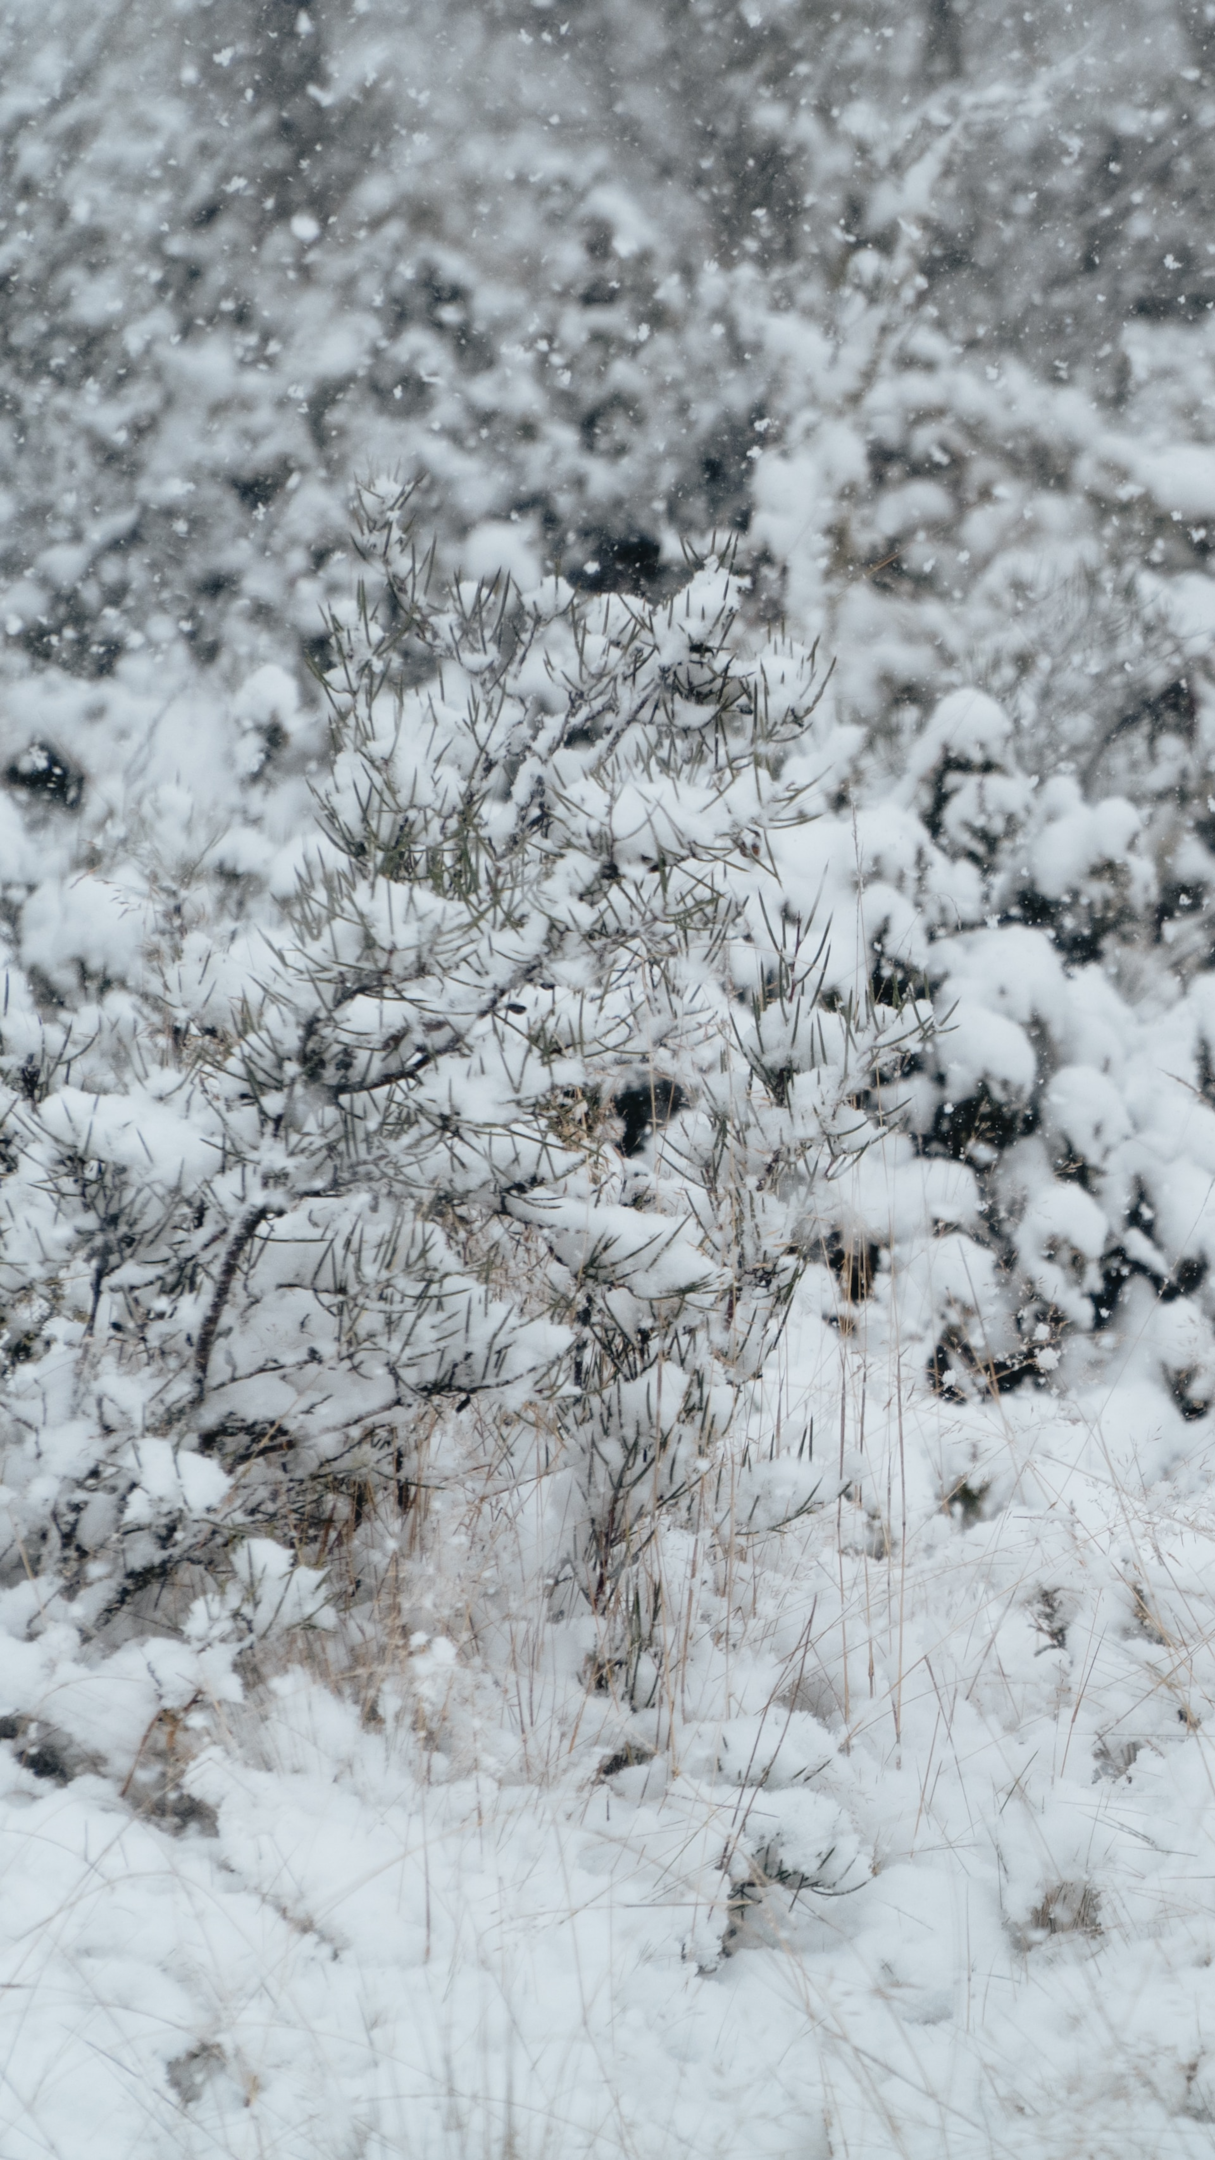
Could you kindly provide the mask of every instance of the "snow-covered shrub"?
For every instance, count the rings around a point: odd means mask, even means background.
[[[928,986],[939,1025],[905,1090],[906,1133],[850,1180],[854,1245],[890,1255],[890,1269],[868,1267],[869,1341],[893,1326],[905,1359],[923,1357],[934,1386],[949,1394],[1097,1385],[1115,1357],[1151,1387],[1162,1447],[1176,1459],[1200,1444],[1211,1387],[1215,1310],[1208,1287],[1207,1200],[1211,1074],[1207,934],[1202,927],[1209,859],[1195,836],[1185,843],[1190,888],[1175,884],[1178,806],[1105,791],[1096,770],[1083,790],[1072,772],[1040,770],[1041,742],[1003,702],[973,685],[948,692],[918,731],[897,778],[863,757],[853,766],[862,917],[876,977]],[[838,916],[854,881],[854,865],[831,853],[829,828],[805,842],[821,866],[823,905]],[[1211,757],[1205,719],[1185,753],[1200,774]],[[930,1245],[922,1237],[925,1200],[939,1225]],[[781,882],[792,890],[798,868],[784,858]]]
[[[400,527],[402,503],[370,499],[363,545],[375,577],[350,628],[333,620],[334,773],[276,974],[237,1053],[277,1166],[262,1265],[285,1253],[322,1303],[292,1369],[277,1350],[273,1410],[303,1436],[400,1413],[426,1397],[503,1399],[539,1428],[558,1540],[548,1560],[554,1611],[640,1609],[631,1567],[664,1510],[691,1505],[779,1331],[790,1291],[830,1205],[820,1196],[834,1166],[872,1138],[874,1082],[897,1068],[920,1023],[916,1013],[871,1005],[863,980],[821,1010],[820,941],[774,883],[770,837],[806,816],[790,755],[804,750],[814,693],[811,657],[777,646],[747,651],[735,581],[712,560],[659,611],[611,598],[587,604],[554,582],[522,597],[507,582],[433,595]],[[209,1352],[210,1415],[266,1415],[265,1314],[251,1310]]]
[[[272,1531],[306,1557],[365,1480],[423,1481],[428,1406],[482,1409],[501,1477],[541,1474],[547,1498],[547,1575],[554,1616],[588,1613],[607,1627],[604,1670],[634,1686],[655,1627],[636,1566],[664,1515],[694,1513],[722,1471],[801,1272],[836,1230],[833,1179],[888,1122],[882,1096],[923,1034],[915,1003],[873,1001],[862,949],[781,885],[776,855],[812,827],[815,766],[830,750],[815,734],[814,655],[748,635],[739,582],[713,558],[664,606],[579,597],[555,580],[522,595],[508,580],[443,587],[411,550],[404,497],[367,494],[360,542],[368,573],[347,618],[331,618],[332,755],[294,893],[264,937],[158,917],[149,894],[140,990],[48,1027],[20,989],[5,1025],[10,1163],[3,1185],[9,1571],[33,1562],[88,1624],[176,1615],[164,1585],[190,1562],[192,1583],[241,1536]]]

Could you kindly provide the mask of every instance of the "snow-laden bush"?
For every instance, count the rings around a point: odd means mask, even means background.
[[[38,1018],[28,985],[12,980],[3,1040],[9,1091],[0,1276],[6,1304],[5,1572],[26,1575],[76,1630],[180,1623],[188,1583],[193,1637],[233,1639],[233,1601],[257,1634],[252,1565],[230,1553],[249,1534],[278,1537],[305,1563],[378,1479],[405,1493],[436,1478],[424,1441],[436,1403],[480,1417],[491,1479],[541,1478],[546,1498],[544,1567],[554,1617],[593,1616],[596,1671],[653,1691],[655,1608],[636,1568],[660,1520],[734,1477],[727,1458],[803,1267],[831,1238],[833,1178],[884,1126],[883,1093],[923,1033],[914,1002],[874,1002],[861,945],[782,890],[773,853],[806,828],[827,747],[814,735],[814,655],[746,635],[737,579],[711,558],[665,606],[578,597],[557,581],[522,596],[508,581],[442,589],[411,551],[403,498],[368,495],[361,542],[369,573],[347,620],[333,618],[332,753],[294,895],[264,937],[146,906],[138,986],[59,1019]],[[316,1611],[306,1565],[286,1604],[296,1620]],[[216,1572],[249,1596],[206,1587]]]
[[[854,1324],[865,1312],[865,1341],[950,1398],[1053,1388],[1101,1403],[1115,1373],[1141,1387],[1147,1424],[1137,1468],[1150,1476],[1197,1459],[1206,1443],[1215,1372],[1211,1215],[1212,1021],[1206,912],[1215,860],[1197,832],[1181,838],[1161,805],[1081,786],[1072,770],[1041,771],[1038,744],[1003,703],[972,686],[940,700],[894,775],[871,754],[854,760],[849,781],[859,805],[848,846],[829,822],[810,828],[796,849],[777,847],[779,876],[788,897],[815,881],[823,911],[835,918],[857,903],[875,977],[929,987],[938,1026],[903,1090],[902,1131],[847,1178],[844,1221],[859,1259],[850,1276]],[[1204,690],[1180,750],[1199,772],[1210,767],[1211,720]],[[1017,1490],[1008,1462],[958,1482],[1000,1504]]]

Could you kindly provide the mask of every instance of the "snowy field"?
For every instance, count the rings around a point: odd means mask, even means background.
[[[0,37],[0,2156],[20,2160],[1200,2160],[1215,2125],[1215,404],[1215,10],[1194,0],[1001,11],[995,0],[840,0],[316,0],[10,0]]]

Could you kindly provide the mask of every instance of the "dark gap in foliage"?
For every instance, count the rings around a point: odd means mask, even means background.
[[[5,768],[4,779],[9,786],[68,810],[79,807],[84,792],[84,776],[50,742],[34,741]]]
[[[639,1083],[619,1091],[614,1098],[614,1107],[623,1124],[621,1151],[626,1157],[637,1154],[655,1126],[664,1125],[684,1107],[686,1098],[682,1089],[670,1080],[656,1077],[651,1081]]]

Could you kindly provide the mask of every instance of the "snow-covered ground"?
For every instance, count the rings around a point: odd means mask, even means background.
[[[629,1724],[638,1760],[604,1775],[622,1738],[520,1628],[509,1668],[440,1633],[369,1643],[350,1685],[305,1654],[240,1705],[201,1715],[185,1740],[182,1827],[141,1811],[131,1722],[110,1771],[57,1784],[7,1762],[3,1795],[6,2150],[14,2154],[305,2154],[812,2153],[1088,2155],[1204,2153],[1215,2103],[1210,2039],[1215,1811],[1209,1734],[1212,1537],[1209,1501],[1128,1485],[1123,1411],[1099,1396],[1017,1417],[906,1408],[901,1431],[869,1375],[865,1456],[902,1511],[901,1473],[979,1444],[1036,1466],[1023,1498],[968,1529],[909,1496],[907,1532],[892,1563],[854,1505],[738,1568],[749,1625],[732,1655],[701,1644],[655,1758],[646,1762],[647,1719]],[[831,1347],[811,1389],[827,1412],[843,1383],[858,1445],[860,1368]],[[96,1715],[114,1731],[123,1718],[114,1683],[95,1678]],[[813,1888],[783,1886],[780,1871],[803,1870]]]

